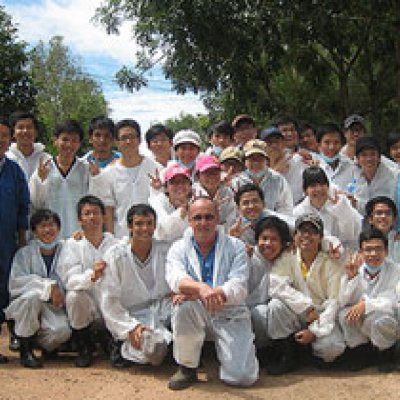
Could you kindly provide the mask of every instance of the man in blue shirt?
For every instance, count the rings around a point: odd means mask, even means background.
[[[169,380],[169,388],[173,390],[184,389],[197,381],[197,368],[199,364],[202,346],[206,336],[214,339],[218,358],[221,364],[219,376],[221,380],[230,385],[250,386],[258,379],[258,362],[256,358],[249,309],[244,305],[247,294],[248,266],[244,242],[225,234],[222,226],[219,226],[218,205],[206,197],[197,197],[189,207],[189,223],[191,228],[186,231],[183,238],[175,242],[171,247],[167,257],[166,278],[172,291],[180,295],[180,301],[174,301],[175,305],[172,315],[172,322],[174,345],[174,357],[180,368]]]
[[[0,227],[1,225],[0,234],[0,326],[4,322],[5,318],[3,310],[9,303],[8,283],[12,259],[17,248],[26,245],[26,231],[28,228],[28,217],[30,200],[28,187],[24,173],[17,163],[7,158],[5,154],[10,144],[11,138],[11,130],[7,120],[0,119]],[[8,361],[5,357],[0,355],[0,364]]]

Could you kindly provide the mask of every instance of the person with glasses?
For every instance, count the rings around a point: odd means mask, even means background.
[[[166,266],[166,278],[172,292],[182,294],[179,302],[175,304],[172,314],[172,326],[174,345],[174,357],[179,367],[177,371],[169,380],[169,389],[176,390],[187,388],[197,382],[197,369],[199,365],[202,348],[206,337],[214,339],[218,359],[221,365],[219,372],[220,379],[229,385],[250,386],[258,379],[258,362],[255,354],[254,335],[252,331],[250,313],[245,303],[249,270],[244,242],[225,234],[222,226],[218,226],[219,222],[218,205],[208,197],[197,197],[189,206],[189,223],[191,228],[186,231],[183,238],[175,242],[168,252]]]
[[[388,372],[393,371],[398,363],[396,359],[395,347],[398,336],[399,325],[397,313],[396,287],[400,279],[400,267],[388,257],[388,242],[384,232],[374,227],[364,229],[359,238],[360,247],[359,252],[353,255],[349,255],[345,266],[347,274],[342,278],[339,300],[340,309],[339,316],[339,322],[344,334],[345,341],[348,348],[348,363],[350,370],[358,370],[370,366],[373,350],[378,357],[378,369],[382,372]]]
[[[132,205],[142,203],[148,204],[150,192],[150,179],[149,175],[155,175],[159,165],[154,161],[147,157],[143,156],[139,153],[139,147],[141,139],[141,132],[139,124],[135,120],[129,119],[125,119],[117,123],[115,128],[117,145],[122,157],[114,163],[105,168],[94,180],[92,194],[100,198],[104,203],[106,207],[105,225],[106,231],[114,233],[115,237],[120,238],[128,235],[128,229],[126,223],[126,218],[127,212]]]
[[[396,221],[398,213],[397,208],[393,200],[385,196],[377,196],[367,202],[365,213],[366,213],[365,222],[366,223],[382,231],[388,237],[388,255],[394,262],[399,263],[400,261],[400,237],[396,229]]]

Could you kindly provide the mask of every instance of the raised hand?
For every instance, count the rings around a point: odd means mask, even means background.
[[[222,179],[223,184],[227,186],[231,186],[232,182],[232,179],[238,174],[234,172],[234,167],[232,166],[230,166],[226,172],[226,174]]]
[[[41,157],[39,160],[38,171],[37,170],[38,175],[42,182],[46,180],[49,174],[50,170],[50,165],[51,159],[48,159],[48,160],[44,162],[44,157]]]
[[[229,230],[229,235],[239,238],[243,235],[244,232],[248,230],[251,226],[251,223],[244,224],[242,216],[241,218],[240,216],[236,223],[231,226]]]
[[[153,175],[149,173],[148,176],[150,179],[150,184],[153,189],[157,190],[161,189],[162,185],[162,183],[159,172],[158,168],[156,168],[155,173],[155,175]]]
[[[352,255],[350,251],[347,251],[346,257],[345,268],[346,273],[349,279],[353,278],[357,275],[360,268],[363,262],[363,259],[360,253],[353,254]]]
[[[336,260],[340,259],[341,255],[340,249],[341,247],[341,243],[340,243],[336,246],[333,245],[332,242],[329,242],[329,245],[328,254],[331,259],[335,259]]]

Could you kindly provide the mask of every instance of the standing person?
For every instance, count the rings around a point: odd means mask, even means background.
[[[169,244],[153,238],[156,225],[156,214],[150,206],[143,204],[131,206],[127,214],[127,223],[130,235],[129,243],[122,242],[111,248],[107,253],[104,260],[107,266],[101,284],[101,296],[100,305],[107,327],[115,339],[120,341],[122,358],[135,363],[158,365],[163,361],[172,336],[169,330],[171,311],[171,293],[165,278],[165,264]]]
[[[344,131],[344,135],[346,140],[346,144],[342,147],[341,152],[342,155],[347,156],[350,160],[354,160],[356,155],[356,143],[358,139],[364,137],[366,134],[365,120],[361,115],[353,114],[346,118],[343,123]]]
[[[92,146],[93,150],[89,151],[83,158],[94,164],[98,163],[100,168],[104,168],[112,162],[119,158],[121,154],[113,149],[114,143],[114,133],[115,127],[114,123],[111,119],[104,116],[100,116],[92,119],[89,126],[89,142]]]
[[[103,232],[105,213],[105,207],[101,200],[94,196],[88,195],[80,199],[77,205],[77,215],[83,238],[79,240],[70,237],[65,243],[57,267],[57,272],[66,291],[66,309],[68,317],[78,348],[78,356],[75,361],[76,367],[89,367],[92,363],[92,352],[93,342],[90,337],[97,331],[101,340],[106,345],[107,337],[99,306],[99,287],[107,265],[104,260],[104,256],[107,250],[118,242],[109,232]]]
[[[200,153],[201,145],[201,139],[199,135],[195,132],[191,130],[179,130],[175,135],[173,139],[173,147],[175,154],[175,161],[191,171],[192,175],[194,175],[194,171],[195,163],[197,157]]]
[[[38,122],[35,116],[31,113],[27,112],[18,111],[10,115],[10,121],[15,143],[12,143],[7,153],[7,157],[17,162],[25,174],[28,181],[38,166],[40,158],[45,161],[52,157],[45,151],[45,146],[41,143],[35,141],[38,134]]]
[[[219,157],[224,149],[232,145],[233,145],[233,137],[234,131],[232,126],[229,122],[225,121],[221,121],[211,127],[209,132],[208,139],[211,146],[206,149],[206,154],[211,155],[217,158]]]
[[[397,310],[396,287],[400,279],[400,267],[388,258],[388,242],[384,233],[376,228],[370,228],[363,231],[360,235],[360,249],[358,254],[348,258],[346,266],[346,275],[342,280],[339,300],[341,308],[339,315],[339,321],[344,333],[345,341],[350,350],[349,369],[358,370],[370,363],[365,357],[368,353],[368,343],[372,344],[378,351],[378,367],[380,372],[391,372],[396,368],[395,351],[395,345],[398,338],[399,323],[397,316]]]
[[[0,228],[0,304],[0,326],[5,320],[3,309],[8,305],[9,300],[8,283],[12,260],[14,254],[18,247],[23,247],[26,243],[26,232],[28,228],[28,220],[30,197],[26,178],[24,173],[17,163],[9,159],[5,154],[9,147],[11,140],[11,129],[7,119],[0,119]],[[0,363],[4,363],[7,359],[0,354]]]
[[[142,156],[139,152],[139,147],[141,139],[141,132],[139,124],[135,120],[125,119],[117,123],[115,131],[118,148],[121,153],[121,158],[103,170],[102,173],[93,179],[93,188],[90,192],[102,200],[106,207],[106,211],[105,230],[114,234],[116,238],[121,238],[128,235],[128,229],[126,225],[126,218],[127,212],[133,204],[148,203],[150,192],[150,180],[149,175],[156,175],[158,164],[149,158]]]
[[[397,168],[399,167],[400,163],[400,133],[399,131],[395,131],[389,133],[386,140],[387,151],[388,155],[392,161],[396,164]]]
[[[220,363],[220,378],[226,383],[233,385],[250,386],[258,379],[258,362],[255,355],[254,338],[251,328],[250,312],[245,305],[247,293],[248,267],[245,246],[240,240],[224,234],[222,227],[216,228],[219,222],[218,207],[211,199],[202,197],[194,200],[189,209],[189,221],[191,229],[186,231],[184,237],[173,244],[167,255],[166,278],[171,290],[184,296],[179,303],[175,305],[172,316],[172,322],[174,345],[174,357],[179,366],[178,370],[169,380],[169,388],[173,390],[185,389],[197,381],[197,370],[204,341],[207,333],[214,338],[218,358]]]
[[[170,129],[165,126],[160,124],[157,124],[150,127],[150,128],[146,133],[145,137],[147,145],[153,156],[155,161],[159,163],[161,166],[166,167],[168,163],[172,158],[172,147],[173,133]]]
[[[357,162],[360,168],[357,171],[356,178],[357,182],[354,194],[356,201],[356,207],[363,216],[365,213],[365,204],[372,198],[378,196],[387,196],[396,202],[397,190],[396,184],[399,175],[399,171],[388,166],[382,159],[380,146],[376,139],[372,137],[363,137],[357,140],[356,147],[356,156]]]
[[[318,151],[318,143],[316,137],[316,133],[315,129],[311,124],[307,123],[302,123],[299,127],[298,131],[299,137],[299,145],[301,149],[304,149],[308,151],[313,153],[317,153]]]
[[[61,220],[61,231],[60,236],[65,239],[70,237],[73,233],[79,229],[79,225],[76,219],[76,205],[81,197],[85,196],[89,191],[89,186],[92,176],[99,172],[98,165],[89,164],[86,160],[78,159],[77,154],[84,136],[83,130],[80,124],[74,120],[68,120],[56,126],[54,143],[57,149],[57,155],[48,161],[41,159],[37,169],[30,179],[30,186],[33,209],[47,208],[57,213]]]
[[[63,245],[59,238],[61,220],[58,215],[52,211],[43,208],[34,213],[31,218],[30,225],[35,239],[16,253],[13,262],[9,285],[11,300],[10,304],[5,311],[8,318],[15,320],[15,332],[20,339],[20,361],[23,366],[29,368],[41,368],[42,362],[32,353],[35,342],[43,349],[48,352],[56,351],[58,347],[70,338],[71,332],[64,307],[64,293],[56,271],[60,252]]]
[[[243,149],[246,169],[232,180],[232,186],[235,190],[241,186],[248,183],[253,183],[259,186],[264,193],[266,207],[271,210],[290,216],[293,212],[293,198],[291,190],[285,178],[280,174],[272,170],[268,166],[268,158],[266,148],[266,143],[258,139],[247,142]]]
[[[286,115],[278,117],[273,124],[279,129],[282,134],[284,138],[285,146],[289,151],[293,153],[298,150],[299,142],[298,132],[297,125],[297,121],[293,117]]]
[[[232,126],[234,130],[233,137],[234,142],[235,146],[241,149],[247,141],[256,139],[257,135],[257,130],[254,118],[246,114],[240,114],[235,117],[232,122]]]

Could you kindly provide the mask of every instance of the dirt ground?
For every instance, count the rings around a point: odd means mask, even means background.
[[[39,370],[30,370],[20,366],[18,354],[8,352],[8,336],[4,328],[0,338],[0,353],[7,355],[10,361],[5,365],[0,365],[0,399],[42,400],[47,399],[67,400],[86,399],[116,399],[177,400],[198,399],[213,400],[217,397],[223,399],[259,400],[263,399],[274,400],[280,399],[289,400],[297,399],[308,400],[340,399],[365,400],[398,399],[400,395],[400,373],[383,374],[377,373],[373,368],[357,373],[323,371],[309,368],[281,377],[271,377],[261,369],[259,382],[253,388],[239,389],[226,386],[218,380],[218,367],[213,357],[206,357],[200,375],[202,382],[189,389],[179,392],[173,392],[167,389],[167,380],[176,368],[171,362],[158,368],[143,366],[136,366],[122,370],[111,369],[107,361],[102,357],[96,360],[92,367],[85,369],[74,368],[73,357],[65,356],[55,361],[47,361],[44,368]]]

